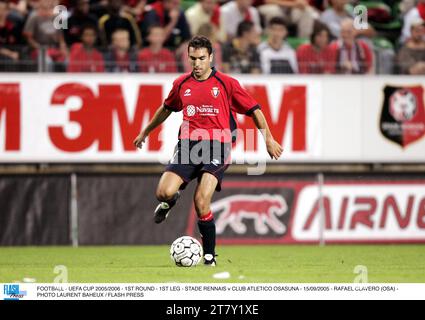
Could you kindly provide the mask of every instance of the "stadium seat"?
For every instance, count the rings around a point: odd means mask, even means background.
[[[372,1],[363,1],[359,3],[359,5],[363,5],[367,8],[368,14],[368,19],[370,23],[388,23],[392,21],[393,20],[391,8],[386,4],[382,2]]]
[[[388,39],[381,37],[376,37],[372,39],[373,44],[376,50],[377,49],[393,49],[394,51],[394,46]]]
[[[195,4],[196,4],[197,1],[195,0],[182,0],[181,3],[181,9],[184,11],[188,10],[187,9]]]
[[[290,46],[295,50],[301,45],[307,43],[309,43],[309,39],[307,38],[289,37],[286,39]]]
[[[370,25],[374,27],[378,34],[380,39],[384,37],[395,44],[399,36],[402,26],[402,22],[399,17],[399,1],[380,1],[380,2],[372,0],[363,0],[358,4],[364,5],[368,10],[368,21]],[[388,4],[392,3],[392,5]]]

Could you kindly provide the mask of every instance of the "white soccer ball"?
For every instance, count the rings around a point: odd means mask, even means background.
[[[195,266],[201,261],[203,254],[202,247],[198,240],[192,237],[188,236],[182,236],[173,242],[170,248],[170,254],[171,258],[177,266],[184,267],[190,267]]]

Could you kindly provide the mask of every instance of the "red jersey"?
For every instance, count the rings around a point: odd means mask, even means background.
[[[81,43],[76,43],[71,47],[71,51],[69,59],[68,72],[105,72],[104,64],[104,60],[102,54],[98,50],[94,49],[88,52]]]
[[[155,53],[149,48],[145,48],[140,51],[138,57],[140,68],[140,72],[165,73],[172,73],[177,72],[176,60],[175,59],[172,52],[167,49],[163,48],[157,53]]]
[[[306,74],[320,74],[329,72],[330,54],[330,49],[327,47],[320,51],[316,50],[314,46],[310,44],[304,44],[297,48],[297,56],[299,71],[299,73]]]
[[[182,75],[174,81],[172,89],[169,94],[164,103],[165,108],[176,112],[183,111],[183,122],[180,128],[179,139],[202,140],[217,140],[224,143],[228,143],[232,142],[232,132],[236,129],[235,112],[240,114],[251,115],[255,110],[261,108],[258,104],[240,84],[236,79],[217,71],[213,68],[211,74],[208,79],[202,81],[196,80],[191,73]]]
[[[355,40],[353,47],[348,47],[341,41],[338,40],[333,42],[329,46],[329,71],[332,73],[339,73],[364,74],[368,73],[371,69],[373,64],[373,54],[370,48],[364,41],[360,40]],[[344,61],[350,61],[352,65],[352,70],[346,70],[344,67]]]

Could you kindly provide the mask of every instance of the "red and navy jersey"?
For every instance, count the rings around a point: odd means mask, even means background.
[[[235,112],[240,114],[251,115],[255,110],[261,108],[258,104],[240,84],[236,79],[217,71],[213,68],[212,72],[208,79],[200,81],[195,79],[191,73],[182,75],[174,81],[172,89],[169,94],[164,103],[165,108],[176,112],[183,111],[183,122],[180,128],[179,139],[200,140],[217,140],[227,144],[236,138],[231,133],[236,129]]]

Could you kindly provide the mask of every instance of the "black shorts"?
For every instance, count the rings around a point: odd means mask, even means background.
[[[212,173],[217,178],[218,182],[216,190],[220,191],[224,172],[230,164],[231,144],[212,140],[191,141],[189,140],[179,140],[175,148],[173,157],[170,162],[166,167],[165,171],[169,171],[175,173],[181,177],[184,182],[179,189],[184,189],[190,181],[197,178],[199,182],[201,177],[204,172]]]

